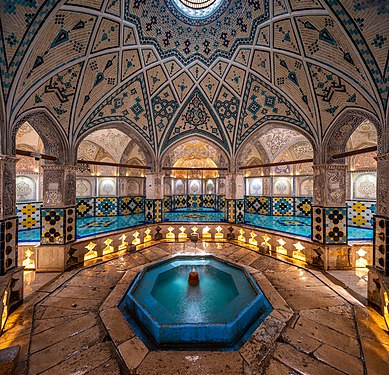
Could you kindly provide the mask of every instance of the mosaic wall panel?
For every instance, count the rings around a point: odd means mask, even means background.
[[[236,200],[236,206],[235,204],[236,209],[235,214],[235,219],[236,223],[240,223],[244,222],[244,209],[245,205],[244,203],[244,199],[239,199],[241,200]]]
[[[46,245],[61,244],[65,243],[64,233],[65,219],[65,210],[60,208],[55,208],[51,209],[41,208],[41,244]]]
[[[187,206],[187,196],[185,195],[175,195],[173,198],[173,209],[182,208],[186,208]]]
[[[42,202],[32,202],[28,203],[18,203],[16,206],[16,210],[18,218],[18,226],[19,230],[32,229],[40,227],[40,210],[42,206]]]
[[[173,197],[171,196],[164,196],[163,205],[163,210],[164,212],[168,212],[172,211],[172,207]]]
[[[76,198],[76,212],[77,218],[95,217],[95,199],[93,198]]]
[[[384,272],[388,275],[389,273],[389,220],[386,218],[378,216],[375,216],[375,224],[374,245],[373,262],[374,266]]]
[[[246,196],[245,199],[245,212],[258,214],[267,215],[271,215],[272,211],[272,202],[271,197]]]
[[[145,222],[148,223],[153,223],[154,215],[154,205],[153,200],[147,200],[146,198],[145,203]]]
[[[204,208],[209,208],[216,209],[216,203],[217,197],[216,195],[206,194],[201,198],[203,198],[203,202],[202,203]]]
[[[310,217],[311,215],[312,208],[313,198],[309,197],[295,197],[294,199],[294,203],[295,215],[298,216]]]
[[[354,226],[368,228],[374,228],[374,216],[376,212],[376,202],[352,201],[347,201],[348,217],[348,226]]]
[[[200,208],[201,206],[202,208],[202,195],[188,195],[187,198],[187,207],[192,210],[195,210]]]
[[[275,216],[293,216],[294,214],[294,207],[293,203],[294,199],[290,197],[273,197],[272,200],[272,214]]]
[[[161,200],[154,200],[154,223],[159,223],[163,221],[163,211],[162,207],[163,205],[163,201]]]
[[[65,221],[65,243],[67,243],[72,242],[76,240],[76,207],[71,207],[66,209]]]
[[[312,241],[322,243],[324,243],[324,223],[324,209],[323,207],[313,206],[312,209],[312,228],[311,226],[312,231],[311,233]]]
[[[127,197],[122,197],[118,198],[118,213],[119,215],[123,215],[138,214],[144,212],[144,198],[141,196],[131,196]]]
[[[336,208],[332,207],[325,209],[326,233],[325,240],[326,244],[347,244],[347,208]]]
[[[0,275],[4,275],[8,271],[16,267],[17,267],[17,244],[18,222],[18,218],[14,217],[0,222]]]
[[[110,197],[112,198],[97,197],[95,201],[95,215],[98,216],[113,216],[117,215],[117,198]]]
[[[216,210],[226,212],[226,197],[221,195],[217,195]]]
[[[235,200],[227,200],[227,218],[228,222],[233,223],[235,222],[235,212],[236,214]]]

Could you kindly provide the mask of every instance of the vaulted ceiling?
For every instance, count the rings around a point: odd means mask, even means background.
[[[380,122],[385,118],[388,94],[389,3],[376,0],[222,0],[214,12],[204,17],[192,18],[182,13],[176,5],[181,0],[32,0],[5,0],[0,3],[1,19],[0,60],[2,93],[6,104],[6,117],[9,128],[21,116],[31,110],[45,108],[59,124],[70,143],[75,144],[84,133],[108,123],[131,127],[147,141],[156,154],[160,154],[173,143],[189,135],[198,134],[213,140],[233,156],[241,144],[258,128],[269,122],[289,124],[319,144],[330,125],[345,108],[361,108],[375,114]]]

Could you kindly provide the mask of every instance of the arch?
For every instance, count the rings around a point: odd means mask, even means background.
[[[107,122],[99,124],[89,129],[83,133],[75,140],[74,149],[74,163],[77,158],[77,151],[80,144],[86,137],[96,131],[106,129],[116,129],[122,132],[127,135],[139,145],[141,145],[142,150],[144,150],[144,154],[146,159],[146,165],[152,167],[150,171],[154,171],[156,168],[156,156],[154,151],[150,145],[145,140],[139,132],[124,122]],[[125,154],[126,150],[122,153]]]
[[[296,125],[286,122],[280,121],[276,121],[268,120],[257,129],[251,133],[250,137],[247,137],[238,148],[236,152],[236,163],[235,167],[237,171],[240,166],[242,161],[244,157],[244,152],[248,146],[257,140],[270,130],[278,128],[282,128],[288,130],[292,130],[300,134],[305,137],[312,146],[314,154],[315,155],[319,148],[315,140],[311,134],[307,131]],[[263,162],[268,162],[270,161],[264,148],[262,146],[261,148],[267,159]]]
[[[16,144],[16,136],[17,132],[23,123],[28,122],[38,134],[43,143],[44,149],[44,153],[58,158],[55,164],[63,164],[71,162],[69,150],[69,144],[63,129],[46,109],[40,109],[38,110],[28,111],[21,115],[17,120],[11,130],[9,146],[9,153],[15,156]],[[49,164],[54,162],[45,160],[45,162]]]
[[[321,156],[321,160],[318,161],[318,164],[323,163],[336,163],[345,164],[345,158],[339,159],[332,159],[333,155],[345,152],[347,143],[350,137],[357,128],[363,121],[368,120],[375,126],[377,132],[378,148],[378,155],[383,151],[385,146],[382,134],[382,128],[377,118],[369,111],[362,109],[349,109],[345,108],[331,124],[325,133],[322,144]]]
[[[231,164],[231,158],[226,151],[220,144],[204,135],[200,135],[196,134],[197,135],[187,135],[172,143],[164,150],[160,157],[160,163],[161,169],[166,163],[166,162],[170,156],[169,153],[176,148],[182,144],[186,143],[190,140],[197,140],[209,143],[216,148],[225,159],[223,159],[214,162],[220,167],[225,167],[230,168]]]

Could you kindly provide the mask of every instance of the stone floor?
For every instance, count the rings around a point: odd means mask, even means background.
[[[389,338],[383,318],[372,309],[364,306],[340,286],[333,283],[320,271],[304,268],[281,259],[259,254],[248,249],[233,244],[193,243],[161,243],[132,254],[106,257],[103,261],[92,261],[88,267],[71,271],[59,276],[27,297],[24,304],[8,318],[0,344],[0,348],[16,345],[21,347],[17,374],[173,374],[326,374],[388,374],[389,362]],[[231,352],[226,356],[219,352],[149,352],[143,357],[141,344],[135,342],[130,351],[137,368],[130,372],[125,366],[99,316],[99,309],[126,271],[156,260],[179,253],[206,253],[210,253],[253,268],[261,272],[269,280],[293,311],[277,340],[266,345],[257,341],[254,335],[239,352]],[[257,356],[259,350],[263,355]]]

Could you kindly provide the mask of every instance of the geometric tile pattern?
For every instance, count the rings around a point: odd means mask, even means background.
[[[245,199],[245,211],[249,213],[252,213],[266,215],[271,215],[272,210],[271,207],[271,201],[272,203],[271,197],[267,197],[261,196],[263,197],[251,196],[246,196]]]
[[[40,209],[43,203],[39,202],[33,202],[29,203],[16,204],[16,208],[17,214],[19,221],[19,230],[28,229],[39,228],[40,224]]]
[[[173,201],[172,203],[173,209],[182,208],[186,208],[187,206],[187,196],[185,195],[177,195],[173,196]]]
[[[373,265],[384,272],[387,276],[389,273],[389,222],[388,218],[383,217],[379,216],[375,216],[374,234],[374,238]]]
[[[172,196],[164,196],[163,204],[163,208],[164,212],[168,212],[172,211]]]
[[[155,200],[154,201],[154,218],[153,222],[155,223],[159,223],[162,222],[163,218],[163,210],[162,205],[163,207],[163,201],[159,199]]]
[[[126,197],[122,197],[118,198],[118,215],[123,215],[138,214],[143,212],[144,210],[144,197],[140,196],[130,196]]]
[[[240,223],[244,222],[244,209],[245,205],[244,203],[244,199],[238,199],[240,200],[236,200],[236,206],[235,204],[236,209],[235,214],[235,219],[236,223]]]
[[[318,242],[323,244],[325,240],[325,235],[324,237],[325,229],[324,231],[325,226],[324,217],[324,209],[323,207],[313,206],[312,209],[312,223],[311,227],[312,231],[311,237],[313,242]]]
[[[76,198],[76,212],[77,218],[95,217],[95,199],[93,198]]]
[[[195,210],[201,207],[202,205],[202,196],[200,195],[188,195],[187,200],[187,207],[193,210]]]
[[[348,215],[348,226],[354,226],[368,228],[373,228],[374,224],[374,217],[376,210],[376,202],[351,201],[347,201]]]
[[[293,198],[289,197],[273,197],[272,202],[272,212],[274,216],[292,216],[294,215],[293,202]]]
[[[325,208],[325,212],[326,232],[325,240],[326,244],[347,244],[347,208],[337,208],[331,207],[329,208]]]
[[[154,201],[152,200],[145,199],[145,223],[153,223],[154,217]]]
[[[206,194],[204,195],[203,196],[203,207],[207,208],[211,208],[216,209],[216,202],[217,196],[213,194]]]
[[[229,223],[235,223],[235,217],[236,211],[235,200],[232,199],[232,200],[227,199],[227,209],[228,207],[227,215],[227,219]]]
[[[216,210],[224,212],[226,212],[226,197],[222,195],[217,195]]]
[[[298,216],[310,217],[311,215],[312,206],[313,198],[309,197],[295,197],[294,199],[295,215]]]
[[[65,243],[67,243],[72,242],[76,240],[76,207],[70,207],[66,209],[66,213],[64,222],[65,224]]]
[[[203,202],[202,206],[206,208],[211,208],[216,209],[216,202],[217,196],[215,195],[207,194],[202,196],[203,200]]]
[[[8,271],[16,267],[17,267],[17,239],[18,223],[18,219],[19,218],[15,217],[0,221],[0,275],[4,275]]]
[[[102,197],[98,197],[96,198],[95,211],[95,215],[98,216],[116,216],[117,214],[117,198],[113,197],[107,198]]]
[[[65,218],[65,209],[59,208],[41,208],[41,244],[46,245],[65,244],[64,234]]]

